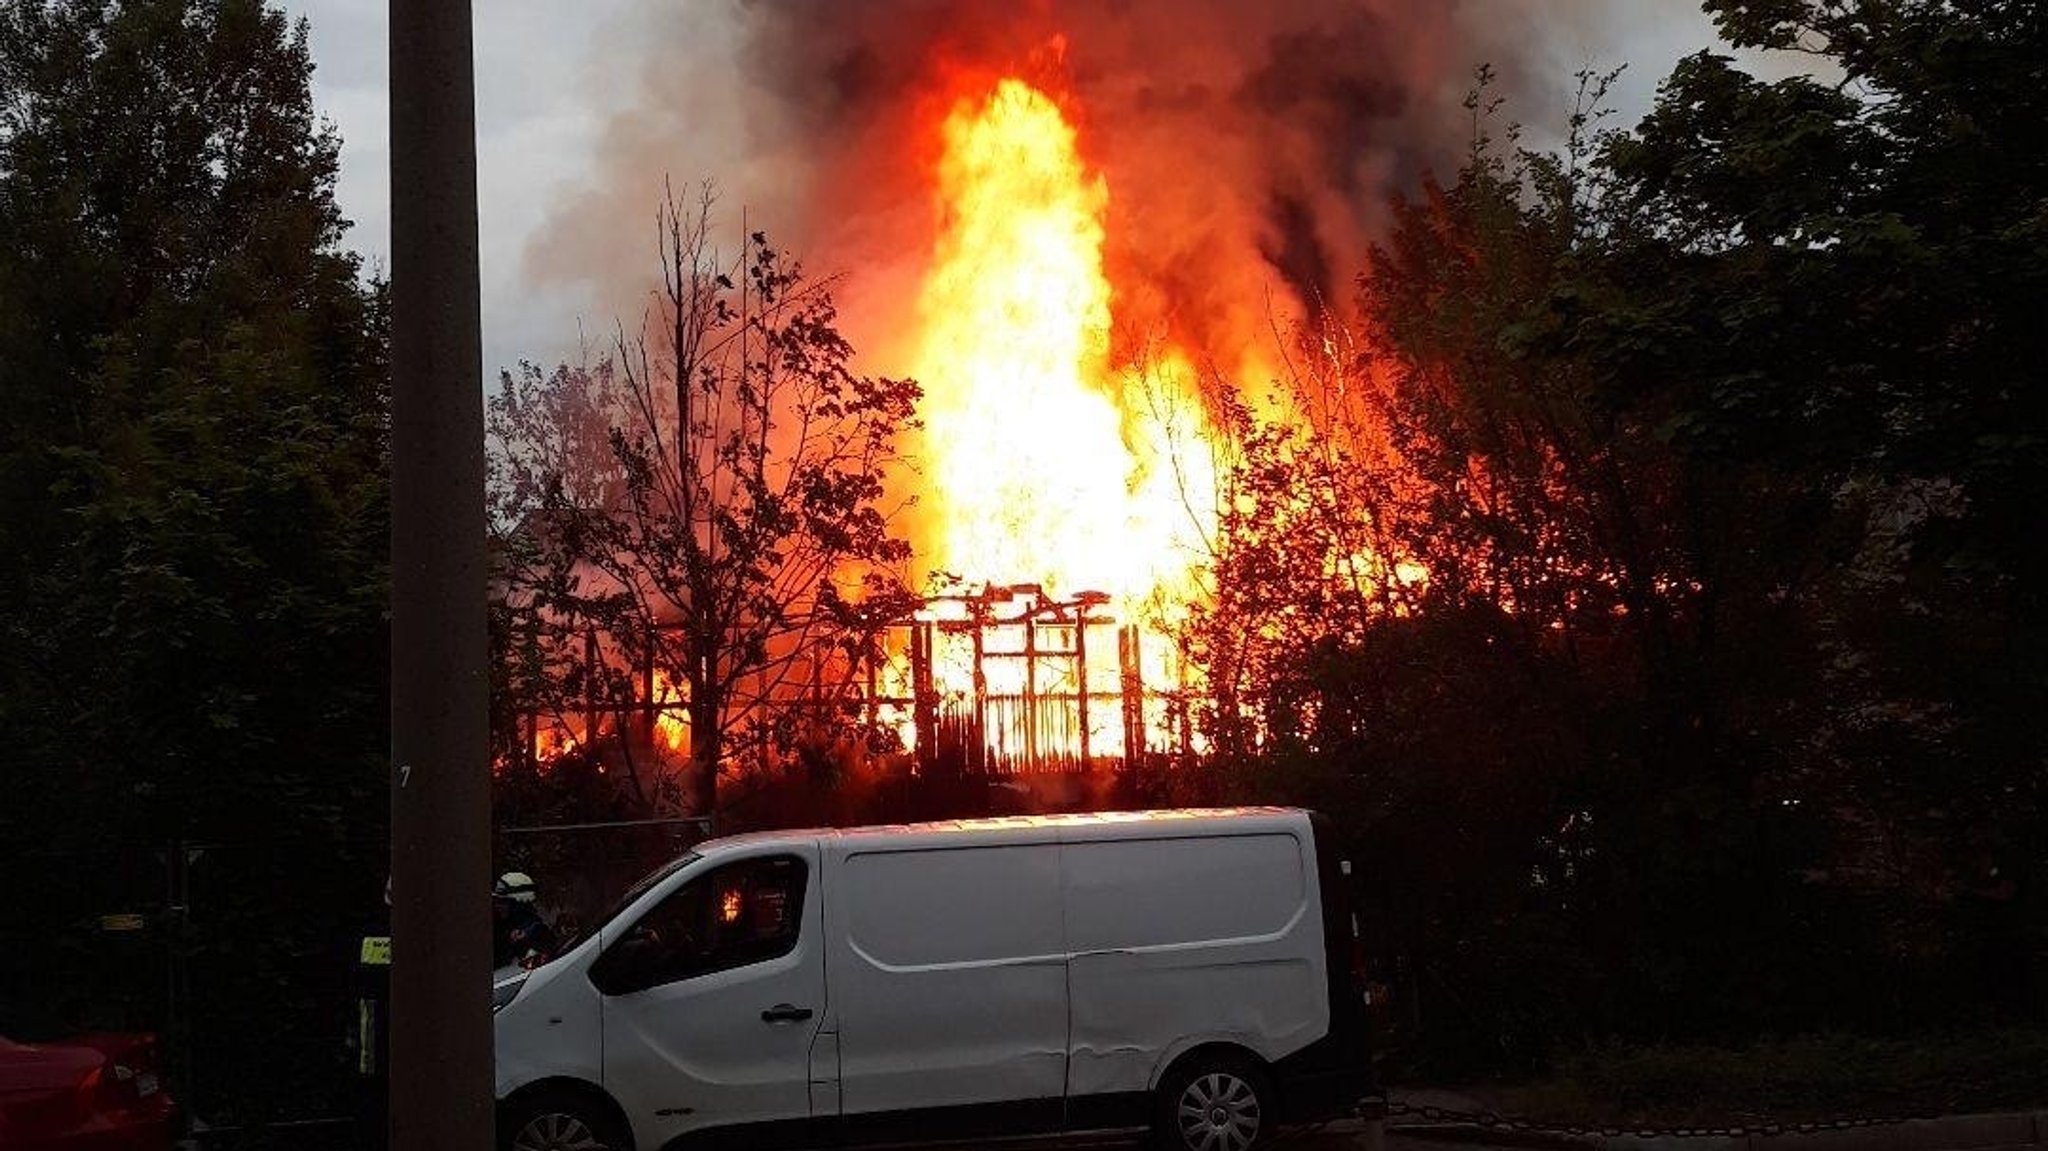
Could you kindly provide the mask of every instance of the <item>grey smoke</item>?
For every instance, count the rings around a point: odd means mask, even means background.
[[[542,277],[634,286],[648,266],[652,202],[663,176],[718,179],[728,208],[805,254],[811,266],[848,273],[841,295],[855,338],[902,329],[932,235],[927,131],[934,75],[956,65],[1019,71],[1072,93],[1088,158],[1102,169],[1111,193],[1108,251],[1120,320],[1132,338],[1167,337],[1230,362],[1233,348],[1263,330],[1275,305],[1343,301],[1393,197],[1457,166],[1470,130],[1462,99],[1480,62],[1493,64],[1518,115],[1559,120],[1572,69],[1601,61],[1589,47],[1627,21],[1641,31],[1691,8],[1684,0],[730,0],[659,7],[638,19],[606,69],[639,93],[608,128],[597,166],[562,203],[528,257]],[[615,293],[608,301],[630,316],[630,301]]]

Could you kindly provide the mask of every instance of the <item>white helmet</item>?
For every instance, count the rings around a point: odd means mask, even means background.
[[[497,879],[493,891],[493,897],[518,903],[531,904],[536,900],[537,889],[534,880],[524,872],[512,871],[504,874]]]

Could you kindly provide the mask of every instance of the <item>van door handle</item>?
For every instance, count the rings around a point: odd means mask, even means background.
[[[761,1017],[764,1022],[772,1023],[796,1022],[810,1019],[813,1015],[812,1009],[800,1007],[785,1003],[776,1005],[762,1012]]]

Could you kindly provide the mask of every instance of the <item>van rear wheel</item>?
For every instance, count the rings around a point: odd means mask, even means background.
[[[1272,1092],[1266,1075],[1250,1060],[1222,1054],[1195,1058],[1160,1084],[1154,1130],[1159,1145],[1172,1151],[1245,1151],[1265,1145],[1270,1134]]]

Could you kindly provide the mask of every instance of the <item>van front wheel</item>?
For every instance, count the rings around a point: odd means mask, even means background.
[[[499,1117],[500,1146],[503,1151],[631,1151],[631,1139],[620,1131],[615,1118],[577,1093],[550,1090],[534,1095],[507,1108]]]
[[[1270,1128],[1272,1094],[1267,1077],[1250,1060],[1219,1054],[1192,1060],[1161,1083],[1155,1125],[1159,1145],[1174,1151],[1247,1151],[1265,1144]]]

